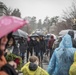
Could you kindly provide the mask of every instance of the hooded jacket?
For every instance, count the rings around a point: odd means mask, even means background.
[[[74,57],[74,61],[70,68],[69,73],[69,75],[76,75],[76,53],[75,51]]]
[[[28,63],[24,65],[21,69],[21,70],[23,73],[23,75],[49,75],[46,71],[39,67],[39,65],[36,69],[35,65],[31,65],[31,67],[33,70],[30,70],[29,68],[30,62],[28,62]],[[34,68],[35,69],[33,69],[33,68]]]
[[[9,63],[8,65],[7,62],[3,54],[0,61],[0,75],[18,75],[13,67],[13,65],[12,67]]]
[[[9,75],[17,75],[19,74],[15,71],[14,67],[9,64],[4,65],[1,69],[1,70],[5,72]]]
[[[70,67],[72,64],[74,60],[73,59],[74,57],[74,53],[76,50],[74,47],[73,49],[71,37],[69,34],[67,34],[62,38],[62,42],[61,40],[59,47],[55,49],[55,50],[49,63],[48,68],[47,70],[50,75],[69,75],[69,71]]]

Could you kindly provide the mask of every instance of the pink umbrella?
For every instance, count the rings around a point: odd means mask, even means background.
[[[14,31],[15,31],[23,26],[27,24],[27,22],[20,18],[12,16],[2,16],[0,19],[0,38],[4,36],[5,35],[6,35],[11,32]]]

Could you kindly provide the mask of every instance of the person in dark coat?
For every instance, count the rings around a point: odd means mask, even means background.
[[[41,35],[39,36],[40,42],[40,49],[41,61],[43,60],[43,55],[46,51],[46,45],[45,41],[43,37],[43,35]]]
[[[74,32],[75,31],[71,30],[69,31],[68,32],[68,33],[71,37],[72,39],[73,47],[76,48],[76,39],[74,39]]]
[[[8,53],[12,53],[18,56],[20,55],[20,52],[15,41],[14,37],[12,36],[11,36],[8,41],[7,46]]]
[[[25,53],[28,47],[27,40],[25,38],[21,37],[19,41],[19,42],[20,47],[19,45],[20,52],[20,56],[22,57],[22,61],[23,59],[24,61]]]
[[[9,65],[10,64],[6,64],[0,69],[3,71],[4,71],[9,75],[18,75],[18,73],[14,70],[13,66]]]
[[[53,38],[55,37],[51,35],[51,37],[48,43],[48,45],[50,52],[50,58],[51,58],[53,51],[53,47],[52,49],[55,39]]]
[[[28,37],[29,40],[27,41],[28,45],[27,52],[27,61],[28,63],[29,53],[30,53],[32,57],[33,53],[33,42],[32,37]]]
[[[35,39],[33,43],[34,45],[34,51],[36,56],[39,57],[40,55],[40,42],[39,37],[35,37]]]

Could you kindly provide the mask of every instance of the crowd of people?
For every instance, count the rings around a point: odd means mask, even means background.
[[[76,62],[76,57],[75,59],[76,53],[76,43],[74,39],[74,33],[73,31],[69,31],[68,34],[65,34],[58,43],[57,47],[56,48],[52,48],[54,47],[54,43],[56,39],[55,40],[53,35],[51,35],[49,39],[46,39],[43,35],[33,36],[35,37],[29,36],[28,39],[21,37],[17,39],[16,40],[14,36],[12,36],[12,32],[8,33],[10,34],[4,35],[4,36],[0,38],[0,75],[18,75],[18,71],[16,70],[18,65],[17,65],[19,62],[18,58],[17,61],[13,60],[8,62],[5,57],[10,54],[13,54],[17,56],[21,57],[23,65],[21,66],[20,70],[23,74],[24,75],[75,75],[76,73],[76,69],[75,71],[76,66],[73,65],[76,65],[75,60]],[[48,57],[49,60],[50,58],[49,64],[47,68],[47,71],[45,70],[41,67],[40,67],[39,63],[42,63],[43,61],[43,56],[45,53]],[[27,59],[25,64],[25,57],[28,58]],[[25,56],[25,54],[26,52],[27,55]]]
[[[44,52],[48,57],[49,51],[50,53],[50,59],[53,51],[52,47],[54,42],[55,41],[54,36],[50,35],[52,36],[47,39],[42,35],[37,35],[39,36],[33,36],[35,37],[29,36],[27,37],[29,38],[26,38],[20,37],[16,39],[12,36],[13,37],[9,38],[7,45],[7,48],[8,54],[9,52],[14,54],[18,56],[21,56],[23,61],[25,58],[25,52],[26,54],[26,62],[28,62],[30,56],[35,55],[39,58],[40,61],[40,58],[42,63]]]

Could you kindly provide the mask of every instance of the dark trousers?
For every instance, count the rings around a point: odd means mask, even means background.
[[[23,64],[24,63],[25,53],[26,52],[21,52],[20,55],[22,59]]]
[[[28,63],[29,53],[31,54],[31,57],[33,55],[33,51],[31,50],[27,50],[27,61]]]
[[[35,52],[35,54],[38,58],[39,56],[39,52]]]
[[[51,47],[50,50],[50,59],[53,53],[53,49]]]
[[[41,50],[40,52],[41,56],[41,60],[43,60],[43,56],[44,52]]]

